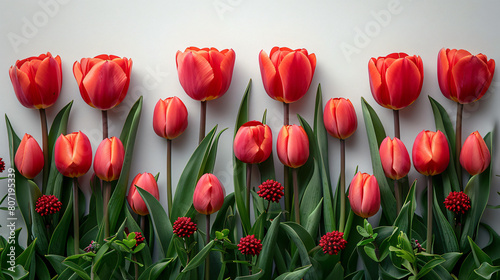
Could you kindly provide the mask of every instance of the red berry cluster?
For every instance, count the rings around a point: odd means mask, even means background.
[[[446,198],[444,201],[445,206],[448,210],[453,212],[457,215],[461,214],[465,214],[471,207],[471,203],[470,199],[465,193],[461,192],[450,192],[450,193]]]
[[[96,242],[92,240],[90,244],[85,248],[84,247],[84,251],[88,253],[89,252],[97,253],[97,252],[99,248],[99,244]]]
[[[239,244],[237,245],[240,252],[245,255],[251,255],[256,256],[254,255],[259,255],[262,249],[262,247],[261,240],[257,239],[256,239],[254,235],[251,235],[241,238]]]
[[[5,169],[5,161],[4,163],[3,158],[0,158],[0,173],[4,171]]]
[[[266,200],[273,202],[279,202],[279,201],[284,194],[283,189],[284,191],[284,188],[280,183],[273,180],[266,180],[266,181],[262,183],[259,187],[259,191],[257,193],[258,195]]]
[[[58,198],[53,195],[42,195],[42,196],[38,198],[35,204],[35,211],[41,215],[42,216],[50,215],[59,212],[61,208],[62,204],[58,199]]]
[[[412,239],[411,245],[412,243],[412,248],[415,250],[417,250],[417,253],[424,252],[425,250],[418,241],[417,239]]]
[[[342,232],[335,231],[327,233],[325,235],[321,237],[319,245],[323,248],[323,253],[332,255],[334,254],[337,255],[339,251],[343,250],[346,246],[347,242],[343,237],[344,233]]]
[[[135,233],[135,237],[136,243],[135,245],[136,247],[143,242],[144,242],[145,238],[143,237],[141,232],[133,232]]]
[[[188,237],[189,238],[196,230],[197,232],[197,225],[191,221],[191,218],[187,217],[179,217],[174,223],[173,228],[173,232],[178,236],[184,238],[184,237]]]

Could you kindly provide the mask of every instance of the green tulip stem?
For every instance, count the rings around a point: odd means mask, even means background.
[[[209,244],[210,242],[210,216],[208,213],[206,216],[206,244]],[[210,280],[210,256],[207,256],[205,259],[205,280]]]
[[[400,125],[399,110],[393,110],[394,128],[395,137],[399,139],[400,139]]]
[[[133,253],[132,258],[134,262],[134,280],[138,280],[139,278],[139,267],[137,262],[137,258],[135,254],[134,255]]]
[[[340,194],[341,202],[339,230],[340,232],[344,232],[345,226],[345,214],[346,208],[345,179],[345,139],[340,139],[341,155],[341,164],[340,185]]]
[[[108,137],[108,117],[107,110],[102,110],[102,119],[103,135],[103,139],[109,138]]]
[[[109,237],[110,235],[109,213],[109,208],[108,206],[111,194],[111,186],[110,182],[102,180],[102,184],[104,192],[103,205],[104,226],[104,232],[105,238]]]
[[[147,236],[146,235],[145,231],[146,227],[147,216],[140,216],[140,228],[142,232],[143,236]]]
[[[349,213],[345,229],[343,238],[346,240],[348,239],[350,232],[350,231],[352,227],[352,223],[355,216],[354,211],[353,213],[352,208],[349,212]]]
[[[398,216],[402,207],[402,199],[401,194],[402,190],[401,189],[401,185],[399,181],[400,180],[395,179],[394,182],[394,188],[397,205],[397,214]]]
[[[78,181],[77,177],[73,177],[73,214],[74,234],[74,255],[79,254],[79,214],[78,193]]]
[[[205,101],[201,101],[200,114],[200,122],[199,139],[199,143],[201,143],[205,136],[206,118],[206,114],[207,102]]]
[[[432,253],[432,233],[433,211],[433,191],[432,176],[427,176],[427,200],[428,198],[427,207],[427,243],[426,252],[428,253]]]
[[[251,182],[252,164],[248,163],[246,165],[246,204],[248,215],[248,219],[250,222],[250,198]]]
[[[461,165],[459,160],[460,156],[461,149],[462,143],[462,122],[463,108],[463,104],[457,102],[457,108],[456,129],[456,134],[455,155],[455,162],[457,173],[459,183],[459,187],[462,192],[463,189],[462,174],[462,170]]]
[[[286,220],[290,220],[292,198],[291,195],[291,191],[289,181],[289,168],[288,166],[284,166],[284,198],[285,202]],[[284,121],[284,126],[289,125],[289,104],[284,102],[283,101]]]
[[[50,161],[48,143],[48,132],[47,123],[46,112],[44,108],[40,109],[39,108],[41,124],[42,136],[43,153],[44,157],[43,178],[42,185],[42,190],[45,190],[47,186],[48,182],[48,178],[50,167]]]
[[[300,220],[299,201],[299,192],[298,188],[297,169],[295,168],[292,169],[293,182],[294,202],[295,222],[299,224],[300,224]]]
[[[172,210],[172,190],[171,169],[171,157],[172,141],[171,139],[167,139],[167,161],[166,165],[167,169],[167,197],[168,217],[170,218]]]

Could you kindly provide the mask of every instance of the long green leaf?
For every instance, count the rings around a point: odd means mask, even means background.
[[[246,164],[240,161],[235,157],[233,152],[233,175],[234,191],[236,200],[236,204],[240,217],[243,229],[245,235],[250,231],[251,225],[249,217],[249,213],[250,209],[247,208],[246,203]],[[252,80],[250,79],[242,99],[239,109],[235,125],[233,140],[238,130],[242,125],[248,121],[248,101],[251,88],[251,84]]]
[[[183,274],[193,269],[194,269],[203,263],[205,259],[208,255],[214,246],[215,245],[214,240],[212,240],[197,254],[193,258],[184,269],[183,269],[181,274]]]
[[[151,218],[153,222],[153,226],[155,234],[158,238],[160,243],[161,253],[161,257],[164,258],[168,252],[169,246],[171,240],[173,235],[173,231],[172,226],[169,221],[167,214],[160,203],[155,197],[145,190],[141,188],[136,186],[139,193],[143,199],[149,211]]]
[[[262,269],[258,271],[260,272],[255,273],[251,275],[243,276],[236,277],[235,280],[254,280],[261,279],[264,274]]]
[[[132,162],[133,150],[137,133],[142,107],[143,100],[142,95],[131,108],[123,127],[120,139],[125,149],[125,155],[121,173],[108,204],[109,210],[109,222],[110,232],[114,233],[119,222],[119,218],[126,196],[130,173],[130,167]]]
[[[82,267],[77,264],[70,261],[65,261],[67,262],[62,262],[77,274],[77,275],[86,280],[91,280],[90,276],[88,275]]]
[[[273,221],[265,237],[262,242],[263,246],[262,245],[262,250],[257,262],[257,267],[261,268],[264,272],[263,279],[271,279],[272,271],[273,258],[274,252],[277,248],[276,240],[278,235],[281,214],[279,214]]]
[[[296,245],[297,249],[296,253],[300,256],[302,266],[309,265],[312,263],[309,257],[308,252],[315,246],[314,241],[307,231],[301,226],[293,222],[280,223],[280,228],[284,230],[290,238],[291,241]],[[293,260],[291,265],[294,265]]]
[[[163,271],[174,259],[163,259],[154,264],[150,266],[142,273],[138,279],[139,280],[154,280],[158,278],[159,276]]]
[[[303,278],[307,273],[312,266],[313,265],[309,265],[305,266],[298,268],[292,272],[287,272],[282,274],[274,280],[298,280],[303,279]]]
[[[320,170],[318,164],[319,162],[314,158],[314,171],[312,176],[307,185],[302,198],[300,202],[300,216],[301,222],[306,228],[308,221],[309,217],[316,208],[318,204],[322,199],[322,190],[317,186],[321,186],[321,179]]]
[[[492,275],[500,271],[500,266],[493,266],[488,263],[485,262],[481,264],[481,265],[478,269],[474,270],[475,273],[484,279],[491,279]]]
[[[187,163],[179,179],[173,201],[172,212],[170,216],[170,220],[172,224],[176,221],[178,217],[185,217],[192,205],[193,194],[198,180],[203,174],[204,169],[209,153],[212,141],[216,131],[217,127],[214,127],[205,137],[193,153]]]
[[[376,113],[363,97],[362,99],[362,107],[363,115],[367,132],[368,140],[372,162],[373,170],[378,182],[380,188],[382,208],[383,208],[383,214],[389,223],[396,219],[396,201],[382,167],[379,151],[380,144],[386,136],[384,129],[380,120]]]
[[[211,146],[210,151],[207,158],[203,173],[213,173],[214,168],[217,154],[219,139],[221,135],[228,128],[225,128],[217,134]]]
[[[73,204],[72,193],[70,196],[69,202],[66,207],[64,214],[59,223],[56,227],[53,233],[49,244],[48,251],[49,254],[59,255],[63,255],[64,253],[68,232],[73,214],[73,210],[72,208]]]
[[[36,184],[32,181],[28,179],[28,183],[30,190],[31,204],[30,204],[32,219],[32,224],[26,226],[31,226],[33,234],[37,239],[36,247],[38,252],[41,254],[46,254],[48,251],[48,246],[49,244],[44,221],[43,217],[38,214],[35,210],[35,205],[36,201],[42,194],[40,190]]]
[[[16,264],[18,264],[22,265],[25,269],[29,270],[33,254],[35,251],[36,239],[16,258]]]
[[[409,192],[404,204],[401,209],[400,213],[396,219],[394,223],[394,227],[396,227],[400,230],[408,234],[408,238],[412,239],[411,238],[411,231],[413,220],[414,214],[416,207],[416,198],[415,194],[416,184],[416,180],[412,185]]]
[[[459,252],[459,245],[452,227],[441,211],[437,198],[434,192],[434,205],[433,209],[434,219],[434,233],[435,237],[434,248],[434,253],[439,254],[449,253],[454,252]]]

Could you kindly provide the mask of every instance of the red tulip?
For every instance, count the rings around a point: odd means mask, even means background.
[[[490,152],[485,142],[479,133],[476,131],[471,133],[464,143],[461,150],[460,157],[460,162],[463,168],[467,170],[471,175],[476,175],[482,173],[489,166],[491,158]]]
[[[59,56],[53,57],[49,52],[36,57],[30,57],[20,61],[16,61],[15,65],[10,67],[9,72],[10,78],[14,88],[15,93],[20,103],[27,108],[43,109],[49,107],[55,103],[60,93],[62,82],[62,77],[61,60]]]
[[[315,71],[316,63],[316,57],[314,53],[308,54],[307,49],[298,49],[294,50],[284,47],[273,47],[269,56],[262,50],[259,55],[259,63],[264,87],[268,95],[275,100],[287,103],[292,103],[303,97],[309,88]]]
[[[25,177],[29,179],[33,178],[43,169],[44,163],[44,156],[42,151],[37,141],[30,134],[25,134],[19,145],[15,155],[15,164],[19,172]]]
[[[236,157],[243,162],[251,164],[264,162],[270,155],[272,150],[272,132],[270,127],[258,121],[249,121],[241,126],[238,130],[234,139],[233,149]]]
[[[206,101],[218,98],[225,94],[229,87],[231,82],[235,60],[235,52],[231,49],[226,49],[219,51],[215,48],[206,48],[200,49],[196,47],[189,47],[183,52],[177,50],[176,57],[176,62],[179,79],[181,85],[187,94],[192,98],[199,101]]]
[[[381,143],[379,151],[382,165],[385,175],[390,178],[394,180],[398,180],[406,176],[410,170],[411,164],[409,154],[405,146],[401,140],[397,138],[391,139],[390,137],[386,137]]]
[[[93,58],[83,58],[80,62],[76,61],[73,66],[73,72],[79,87],[81,95],[85,102],[92,107],[102,110],[107,110],[112,108],[121,103],[126,96],[128,90],[132,65],[132,60],[112,55],[100,55]]]
[[[486,55],[481,54],[473,55],[469,52],[465,50],[447,49],[440,49],[438,57],[438,80],[440,88],[444,96],[453,101],[463,104],[471,103],[481,98],[486,92],[491,84],[495,68],[495,61],[492,59],[488,60]]]
[[[286,125],[288,126],[283,126],[278,135],[277,142],[277,150],[278,156],[281,162],[285,165],[289,167],[296,168],[301,166],[306,163],[309,156],[309,142],[308,137],[305,131],[301,126],[293,125]]]
[[[54,149],[54,158],[56,167],[61,174],[67,177],[79,177],[85,174],[89,170],[92,163],[92,151],[91,144],[87,136],[83,133],[79,131],[66,135],[60,135],[56,141]]]
[[[415,169],[422,174],[427,176],[440,174],[447,168],[450,156],[448,143],[444,134],[440,131],[434,132],[424,130],[418,134],[413,145],[412,156]]]
[[[224,200],[225,195],[225,191],[223,186],[215,175],[207,173],[202,175],[197,184],[194,191],[193,198],[193,206],[198,212],[202,214],[209,215],[218,211],[222,207]]]
[[[325,127],[329,134],[336,138],[341,139],[345,139],[352,135],[356,131],[357,127],[357,120],[356,113],[352,104],[349,99],[341,98],[331,98],[326,104],[324,111],[323,119]]]
[[[187,127],[188,123],[188,112],[186,107],[182,101],[178,97],[174,96],[175,97],[170,97],[163,100],[160,99],[157,103],[154,109],[153,118],[153,126],[154,130],[158,136],[171,140],[177,137],[184,132]]]
[[[374,98],[379,105],[389,109],[398,110],[407,107],[417,99],[420,94],[423,82],[423,64],[419,55],[409,56],[405,53],[392,53],[385,57],[371,58],[368,65],[371,91]]]
[[[131,184],[128,195],[127,200],[132,210],[137,214],[143,216],[149,214],[148,209],[144,201],[138,191],[136,187],[137,186],[143,189],[148,192],[152,195],[159,201],[159,192],[157,183],[154,176],[150,173],[141,173],[136,175]]]
[[[119,139],[115,137],[111,137],[103,140],[98,147],[95,154],[94,161],[94,165],[93,165],[95,174],[102,180],[107,181],[113,181],[118,179],[121,172],[125,154],[125,151],[122,143]]]
[[[364,173],[358,172],[354,177],[351,182],[349,189],[349,194],[348,196],[351,208],[355,214],[363,218],[367,218],[372,216],[376,214],[380,207],[380,192],[378,183],[375,176]]]

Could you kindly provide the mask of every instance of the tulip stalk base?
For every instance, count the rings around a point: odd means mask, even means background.
[[[79,214],[78,193],[78,180],[75,176],[75,178],[73,178],[73,213],[74,233],[74,255],[79,254],[79,241],[80,237],[79,236]]]
[[[250,197],[251,183],[252,165],[253,164],[247,163],[246,166],[246,205],[248,212],[248,219],[250,222]]]
[[[209,244],[210,242],[210,215],[206,215],[206,244]],[[205,280],[210,280],[210,258],[208,255],[205,260]]]
[[[168,206],[167,204],[168,210],[168,214],[169,218],[170,218],[172,210],[172,190],[171,171],[171,156],[172,140],[168,139],[167,140],[167,164],[166,162],[167,170],[167,200]]]
[[[205,136],[206,119],[206,115],[207,101],[201,101],[200,114],[200,122],[199,139],[199,143],[201,143]]]
[[[44,157],[43,178],[42,185],[44,191],[47,186],[50,167],[49,149],[48,146],[48,133],[47,122],[46,113],[45,109],[39,109],[41,123],[42,137],[43,153]]]
[[[463,104],[459,103],[457,103],[457,108],[456,129],[456,133],[455,154],[455,163],[456,167],[460,190],[463,191],[462,174],[462,169],[459,158],[460,158],[460,155],[462,143],[462,124],[463,108]]]
[[[394,129],[395,137],[399,139],[400,139],[400,125],[399,110],[393,110],[394,125]]]
[[[395,179],[394,182],[394,188],[397,205],[397,214],[398,216],[400,212],[402,207],[402,196],[401,198],[402,192],[400,181]]]
[[[340,191],[341,205],[339,229],[340,232],[344,232],[345,224],[346,197],[345,190],[345,141],[344,139],[340,139],[341,153],[341,166]]]
[[[110,182],[104,181],[102,181],[103,191],[104,191],[103,198],[103,206],[104,226],[104,232],[105,238],[109,237],[110,236],[109,215],[109,210],[108,206],[111,194],[111,186]]]
[[[433,191],[432,176],[427,176],[427,200],[428,198],[427,207],[427,243],[426,252],[428,253],[432,253],[432,230],[433,208]]]
[[[109,138],[108,137],[108,117],[107,110],[102,110],[102,119],[103,135],[103,139]]]
[[[292,203],[290,186],[289,181],[289,168],[286,166],[284,166],[284,196],[285,204],[286,216],[286,220],[290,220],[291,212],[291,203]],[[284,126],[289,125],[289,104],[284,102],[283,101],[284,122]]]
[[[297,170],[295,167],[292,171],[293,181],[294,202],[295,222],[299,224],[300,224],[300,220],[299,201],[299,192],[298,187]]]

